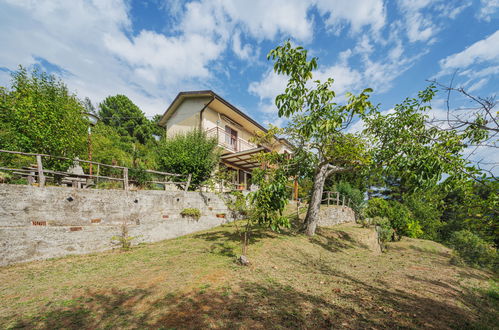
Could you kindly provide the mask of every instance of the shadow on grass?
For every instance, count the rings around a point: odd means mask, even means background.
[[[326,250],[334,253],[339,252],[345,249],[353,248],[358,247],[368,249],[368,246],[356,240],[348,233],[344,231],[327,228],[321,228],[319,227],[316,231],[316,235],[309,238],[309,241],[314,244],[318,245]]]
[[[239,256],[243,239],[243,233],[238,231],[233,227],[222,227],[216,231],[211,231],[206,233],[196,234],[191,237],[204,240],[211,242],[209,249],[209,252],[233,258]],[[295,235],[291,232],[286,232],[276,233],[264,228],[258,227],[254,227],[249,236],[248,246],[254,244],[264,239],[271,238],[276,238],[279,236],[288,236]],[[240,226],[241,230],[243,230],[244,226]]]
[[[104,293],[89,291],[81,297],[72,301],[65,307],[55,308],[30,317],[21,316],[16,319],[10,319],[10,326],[18,328],[58,329],[131,328],[159,328],[194,329],[217,328],[245,329],[260,328],[326,329],[335,328],[425,328],[429,327],[441,329],[456,328],[469,328],[473,326],[472,312],[448,303],[446,300],[436,300],[399,290],[395,291],[375,286],[358,280],[324,265],[320,271],[342,278],[350,284],[354,284],[356,289],[350,291],[339,287],[323,294],[310,294],[305,287],[299,289],[277,283],[265,283],[247,282],[233,288],[227,287],[198,290],[183,294],[168,294],[158,297],[156,289],[112,290]],[[471,303],[473,294],[469,291],[462,297],[465,303],[476,307],[475,302]]]

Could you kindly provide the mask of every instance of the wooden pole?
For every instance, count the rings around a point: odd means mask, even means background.
[[[298,181],[295,177],[294,184],[294,200],[297,201],[298,199],[298,191],[299,187],[298,185]]]
[[[345,197],[343,194],[342,199],[342,205],[345,206]]]
[[[330,191],[328,191],[327,194],[327,204],[329,207],[330,203]]]
[[[36,155],[37,164],[39,187],[43,188],[45,185],[45,177],[43,171],[42,160],[41,155]]]
[[[126,168],[123,168],[123,174],[124,186],[124,190],[129,190],[128,177],[128,168],[124,167]]]
[[[97,171],[96,186],[98,182],[99,181],[100,169],[100,164],[97,164]]]
[[[189,174],[187,182],[185,187],[185,191],[188,191],[188,187],[189,188],[192,176],[192,174]]]
[[[339,203],[339,192],[336,192],[336,204],[338,207]]]

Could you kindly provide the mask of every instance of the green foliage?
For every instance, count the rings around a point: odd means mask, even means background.
[[[199,209],[195,208],[186,208],[182,210],[180,214],[184,217],[191,217],[196,219],[197,220],[201,217],[201,213]]]
[[[129,179],[140,187],[148,187],[150,184],[147,182],[152,180],[152,176],[150,173],[146,172],[146,169],[140,167],[138,168],[130,168],[128,173],[129,177]]]
[[[343,132],[350,124],[354,116],[363,116],[374,108],[368,99],[372,90],[368,88],[362,91],[358,96],[347,93],[347,104],[341,105],[333,101],[337,94],[331,89],[334,81],[331,77],[324,82],[313,80],[313,72],[317,67],[317,61],[316,57],[307,59],[308,51],[301,47],[293,47],[288,39],[283,45],[271,50],[267,57],[274,61],[274,72],[288,76],[288,81],[285,91],[276,97],[275,102],[279,116],[283,116],[291,119],[286,129],[287,134],[296,147],[294,157],[299,161],[306,159],[314,159],[314,183],[313,190],[317,192],[322,190],[326,178],[332,173],[350,170],[370,162],[370,158],[365,148],[366,144],[357,136]],[[316,212],[320,204],[321,195],[312,193],[305,225],[306,233],[313,236],[318,218],[311,218]]]
[[[427,125],[428,112],[431,108],[430,102],[435,94],[435,87],[432,85],[419,93],[417,98],[407,98],[402,103],[395,106],[394,112],[384,115],[376,113],[366,117],[366,131],[371,137],[374,144],[373,153],[374,160],[373,164],[380,169],[385,176],[392,176],[402,181],[407,192],[411,193],[423,189],[434,187],[441,179],[444,174],[452,175],[456,178],[466,178],[477,173],[475,169],[461,156],[466,146],[459,133],[453,130],[441,130]]]
[[[178,135],[172,138],[161,140],[157,148],[158,164],[161,170],[167,172],[181,174],[192,174],[191,183],[192,189],[196,188],[203,182],[208,179],[215,169],[219,162],[220,154],[216,139],[208,138],[204,132],[198,130],[194,130],[187,133]]]
[[[379,198],[374,198],[368,201],[368,205],[365,211],[366,216],[372,218],[379,217],[388,219],[392,228],[394,229],[395,233],[394,238],[399,240],[401,236],[416,237],[414,238],[420,237],[423,233],[420,225],[416,219],[414,219],[413,215],[407,206],[397,201],[389,201]]]
[[[488,242],[494,244],[497,248],[499,245],[499,224],[498,220],[499,200],[499,181],[491,179],[489,180],[484,180],[479,183],[470,180],[466,182],[460,182],[454,186],[446,195],[444,199],[444,211],[441,220],[443,225],[440,231],[440,239],[445,241],[449,239],[450,235],[455,231],[468,230],[476,234]]]
[[[351,207],[355,210],[353,211],[360,212],[361,207],[364,203],[364,195],[359,189],[352,187],[352,186],[349,182],[341,181],[340,180],[333,188],[333,190],[337,191],[346,198],[350,198],[351,202]]]
[[[389,220],[385,217],[381,217],[377,216],[372,219],[374,225],[377,226],[378,236],[381,242],[384,243],[392,241],[395,232],[394,231]]]
[[[260,188],[248,194],[248,198],[252,207],[251,210],[251,219],[260,225],[278,231],[282,228],[288,228],[291,226],[289,218],[283,215],[283,211],[289,200],[289,193],[287,189],[288,177],[285,168],[281,165],[285,160],[284,155],[273,152],[272,153],[262,154],[260,160],[266,159],[266,163],[272,164],[265,169],[253,169],[253,182]]]
[[[414,219],[416,219],[420,226],[423,234],[417,236],[425,239],[438,240],[439,231],[442,226],[440,218],[443,212],[442,194],[434,190],[433,191],[421,192],[410,195],[404,196],[403,203],[408,207],[412,214]]]
[[[123,250],[127,251],[131,249],[132,241],[138,237],[136,236],[130,236],[129,233],[128,225],[129,224],[125,223],[121,225],[121,234],[116,236],[113,236],[111,239],[113,243],[120,245]]]
[[[128,137],[132,138],[132,140],[145,144],[153,139],[153,135],[156,131],[154,124],[146,118],[143,112],[129,98],[124,95],[108,96],[99,106],[99,116],[103,122],[107,125],[115,128],[120,136],[127,138]]]
[[[492,246],[475,234],[467,230],[463,230],[459,231],[453,232],[448,242],[451,247],[454,248],[460,258],[461,258],[467,263],[473,266],[490,268],[494,270],[499,270],[499,256],[497,250],[492,247]]]
[[[38,153],[45,153],[57,156],[74,157],[81,155],[86,149],[87,129],[89,124],[83,113],[85,109],[77,97],[69,92],[65,84],[54,76],[35,70],[29,73],[25,68],[20,67],[12,76],[10,89],[0,88],[0,144],[4,149]]]
[[[123,140],[114,127],[108,126],[101,122],[92,128],[93,160],[99,162],[106,164],[113,164],[122,166],[131,167],[133,163],[133,146],[131,142]]]

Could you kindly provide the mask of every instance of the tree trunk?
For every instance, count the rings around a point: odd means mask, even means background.
[[[310,202],[305,220],[303,225],[303,229],[306,235],[313,236],[315,232],[317,225],[318,219],[319,221],[318,215],[322,198],[323,190],[325,181],[328,175],[328,163],[319,165],[314,176],[314,182],[313,189]]]

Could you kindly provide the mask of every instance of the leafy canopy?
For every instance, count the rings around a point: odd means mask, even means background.
[[[160,170],[172,173],[183,174],[192,174],[191,183],[191,187],[195,188],[210,177],[219,162],[220,154],[216,139],[208,138],[204,131],[194,130],[186,133],[177,135],[171,138],[161,140],[157,148],[158,164]]]
[[[18,71],[13,73],[10,88],[0,88],[0,144],[2,148],[27,152],[45,153],[57,156],[74,157],[84,154],[86,147],[87,129],[89,124],[83,113],[85,109],[77,97],[69,92],[65,84],[54,76],[36,70],[29,72],[21,66]]]
[[[417,190],[434,187],[442,178],[445,173],[457,180],[467,179],[478,173],[462,155],[466,145],[462,140],[462,136],[454,130],[442,130],[426,125],[428,116],[427,112],[431,109],[430,102],[435,94],[435,86],[430,86],[419,93],[417,98],[408,98],[394,107],[394,112],[384,115],[377,112],[366,118],[366,131],[370,136],[374,146],[373,150],[374,164],[382,171],[382,175],[395,177],[404,183],[405,192],[411,193]]]
[[[144,144],[153,139],[153,134],[157,131],[154,127],[153,123],[147,119],[142,111],[129,98],[124,95],[116,95],[114,96],[108,96],[99,106],[99,116],[106,125],[116,128],[117,132],[123,137],[132,139],[132,141],[136,141]]]

